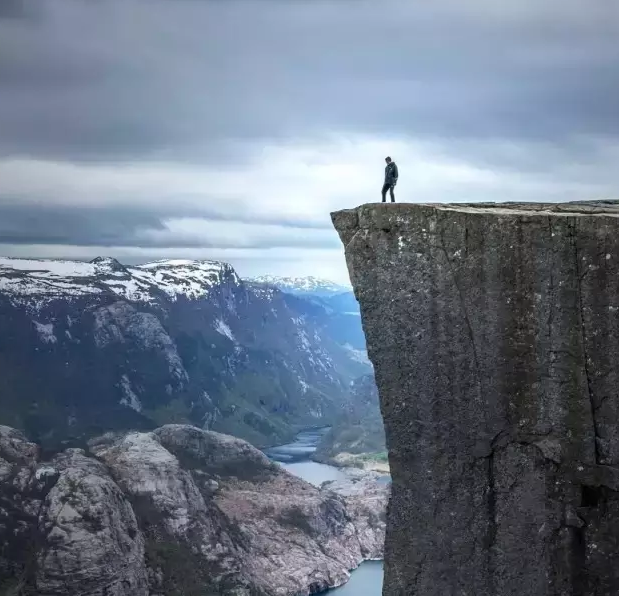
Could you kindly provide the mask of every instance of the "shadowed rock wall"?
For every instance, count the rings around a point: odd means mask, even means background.
[[[331,214],[344,245],[350,275],[359,304],[370,357],[374,365],[385,423],[393,483],[387,530],[385,596],[467,596],[619,595],[619,207],[614,203],[578,203],[570,204],[423,205],[419,204],[370,205]]]

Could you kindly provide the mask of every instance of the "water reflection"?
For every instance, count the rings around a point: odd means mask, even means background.
[[[305,431],[298,434],[294,442],[268,449],[264,452],[269,456],[278,461],[283,462],[306,460],[314,453],[321,438],[328,432],[329,427]]]

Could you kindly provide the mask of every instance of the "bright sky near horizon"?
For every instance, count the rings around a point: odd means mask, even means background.
[[[614,1],[554,0],[499,3],[489,0],[382,0],[45,0],[2,0],[0,8],[0,255],[86,259],[105,254],[131,263],[162,258],[209,258],[231,262],[241,275],[316,275],[346,282],[347,275],[340,243],[330,224],[329,211],[379,199],[386,154],[393,156],[401,172],[396,194],[399,201],[570,200],[619,197],[619,118],[615,104],[619,93],[619,8]]]

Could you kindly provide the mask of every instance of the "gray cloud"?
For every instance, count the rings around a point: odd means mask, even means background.
[[[177,230],[167,224],[165,212],[158,214],[132,208],[94,208],[51,206],[38,205],[26,207],[14,204],[0,204],[0,244],[27,245],[37,244],[69,246],[98,247],[181,248],[249,249],[294,247],[299,248],[335,248],[339,246],[338,238],[329,231],[311,226],[295,225],[275,220],[260,222],[261,227],[251,226],[252,222],[241,218],[234,220],[221,218],[215,213],[208,219],[203,214],[190,220],[197,229],[193,232],[185,229]],[[201,231],[213,229],[223,224],[236,225],[240,232],[236,233],[233,227],[230,234],[213,236]],[[174,213],[177,218],[184,214]]]
[[[43,5],[16,25],[14,17],[0,22],[0,123],[2,152],[50,157],[136,159],[158,156],[199,161],[242,152],[242,140],[304,136],[332,130],[418,136],[468,138],[552,139],[558,141],[574,135],[619,134],[615,100],[619,93],[617,23],[611,4],[580,1],[520,2],[518,8],[495,8],[489,1],[475,0],[464,10],[456,0],[428,3],[393,0],[379,4],[364,1],[204,0],[108,0],[104,2],[57,0]]]
[[[180,164],[239,177],[266,145],[294,146],[327,143],[331,135],[384,140],[395,144],[426,143],[437,156],[524,183],[513,198],[588,198],[578,193],[616,193],[619,183],[615,169],[619,132],[616,99],[619,95],[619,23],[613,1],[551,0],[498,4],[493,0],[385,0],[381,2],[356,0],[4,0],[0,2],[0,161],[15,158],[86,165],[160,163],[162,168]],[[252,210],[218,208],[223,193],[214,188],[192,204],[160,187],[150,203],[126,197],[126,208],[118,205],[123,189],[93,205],[66,206],[61,188],[19,196],[0,179],[0,243],[22,247],[32,244],[93,247],[130,246],[152,248],[333,248],[338,239],[327,234],[329,220],[270,212],[262,218],[254,234],[248,231],[261,204],[268,200],[273,183],[252,195],[249,182],[237,203],[257,206]],[[467,195],[499,200],[506,199],[505,184],[482,182],[477,196],[473,185],[466,187]],[[194,219],[192,225],[170,223],[174,218]],[[359,200],[338,188],[342,201]],[[289,200],[294,203],[298,189],[291,186]],[[413,164],[402,164],[403,180]]]
[[[165,227],[160,218],[149,213],[133,211],[129,209],[122,210],[102,209],[78,209],[54,206],[48,207],[43,206],[25,208],[17,205],[0,205],[0,237],[4,243],[21,244],[33,244],[40,243],[47,244],[99,246],[127,245],[135,236],[138,230],[150,229],[161,230]]]

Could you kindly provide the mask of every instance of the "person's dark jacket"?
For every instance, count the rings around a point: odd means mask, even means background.
[[[392,162],[388,163],[385,169],[385,184],[391,186],[396,185],[398,178],[398,169],[396,163],[392,161]]]

